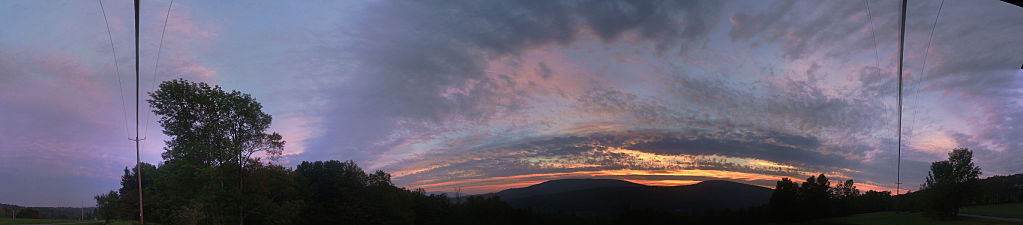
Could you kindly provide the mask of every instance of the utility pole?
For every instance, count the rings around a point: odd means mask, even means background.
[[[901,10],[900,36],[899,49],[898,76],[898,143],[897,150],[898,148],[897,163],[897,183],[896,196],[901,192],[901,152],[902,122],[902,111],[903,109],[902,104],[903,98],[902,94],[903,88],[903,68],[904,46],[906,12],[907,0],[903,0]]]
[[[139,10],[140,0],[134,0],[135,30],[135,54],[136,92],[136,136],[133,140],[136,144],[136,172],[138,183],[139,203],[140,223],[144,225],[143,196],[143,191],[141,185],[142,175],[140,157],[140,141],[143,140],[139,138],[139,76]]]

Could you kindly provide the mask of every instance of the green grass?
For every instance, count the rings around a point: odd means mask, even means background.
[[[1023,218],[1023,203],[1011,203],[1007,204],[1001,204],[989,205],[973,206],[967,207],[962,209],[962,213],[978,215],[998,217],[1015,218]]]
[[[967,218],[962,217],[957,220],[949,221],[942,221],[929,218],[917,213],[875,212],[877,213],[870,213],[853,215],[845,217],[829,218],[794,224],[814,224],[837,225],[854,225],[858,224],[871,225],[898,225],[907,224],[938,225],[970,225],[993,224],[1010,224],[1023,225],[1023,223],[1017,223]]]
[[[0,224],[6,225],[7,224],[44,224],[67,223],[73,223],[90,224],[88,225],[97,224],[102,224],[102,222],[91,221],[71,220],[47,219],[17,219],[13,220],[10,218],[4,218],[0,220]]]

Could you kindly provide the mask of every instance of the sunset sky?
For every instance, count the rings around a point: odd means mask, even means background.
[[[285,156],[276,163],[292,167],[303,161],[353,160],[365,169],[389,171],[396,186],[451,192],[456,186],[473,195],[563,178],[613,178],[651,185],[682,185],[715,178],[771,187],[782,177],[800,179],[823,172],[833,179],[854,179],[860,189],[894,190],[896,175],[896,74],[900,1],[878,0],[863,1],[346,1],[175,1],[167,17],[169,1],[141,1],[141,91],[151,91],[154,83],[177,78],[205,82],[251,94],[274,119],[271,130],[281,133],[286,141]],[[99,1],[14,1],[0,2],[0,203],[34,206],[92,206],[92,196],[118,187],[124,167],[134,167],[134,65],[133,13],[131,0],[103,0],[119,67],[115,68],[114,57]],[[928,39],[941,0],[910,0],[907,12],[902,167],[903,187],[915,191],[924,180],[930,162],[942,160],[953,147],[970,147],[984,177],[1023,172],[1023,8],[992,0],[944,2],[932,38]],[[142,161],[159,164],[165,137],[145,102],[141,102]],[[155,69],[164,18],[168,18],[159,64]]]

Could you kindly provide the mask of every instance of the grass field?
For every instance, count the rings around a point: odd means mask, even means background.
[[[859,214],[845,217],[829,218],[801,223],[796,224],[811,224],[852,225],[856,224],[873,225],[894,225],[911,224],[956,225],[970,225],[993,224],[1023,225],[1023,223],[1017,223],[967,218],[962,218],[952,221],[945,221],[935,220],[924,216],[919,213],[876,212],[874,213]]]
[[[1023,203],[1011,203],[1007,204],[1001,204],[989,205],[973,206],[967,207],[962,209],[962,213],[978,215],[998,217],[1015,218],[1023,218]]]
[[[103,223],[101,222],[91,221],[69,220],[47,219],[19,219],[13,220],[10,218],[4,218],[0,220],[0,224],[6,225],[7,224],[50,224],[69,223],[73,223],[93,225],[94,224],[98,225]]]

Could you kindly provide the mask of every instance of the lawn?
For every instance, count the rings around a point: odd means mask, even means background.
[[[4,218],[0,220],[0,224],[48,224],[70,223],[87,224],[102,224],[102,222],[92,221],[70,220],[48,219],[19,219],[13,220],[10,218]]]
[[[983,205],[977,206],[973,206],[967,207],[962,209],[962,213],[978,215],[998,217],[1015,218],[1023,218],[1023,203],[1011,203],[1007,204]]]
[[[1016,223],[997,221],[968,218],[962,218],[952,221],[945,221],[935,220],[924,216],[918,213],[875,212],[877,213],[870,213],[853,215],[845,217],[828,218],[797,224],[830,224],[834,225],[845,224],[851,225],[856,224],[885,225],[889,224],[893,225],[912,224],[956,225],[970,225],[993,224],[1012,224],[1023,225],[1023,223]]]

